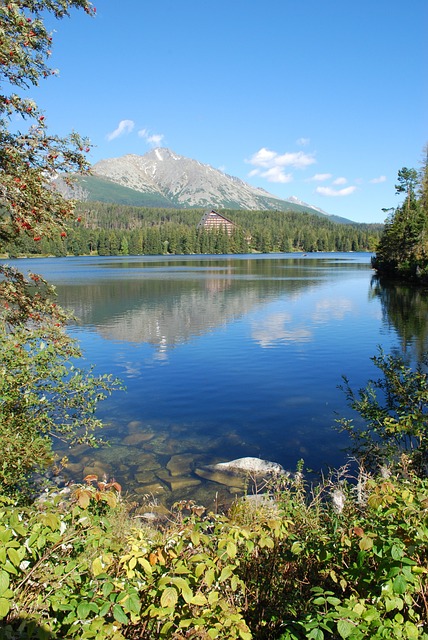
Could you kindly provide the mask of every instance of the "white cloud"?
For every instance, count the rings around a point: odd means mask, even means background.
[[[313,154],[307,154],[301,151],[293,153],[289,152],[281,154],[266,148],[262,148],[250,157],[246,162],[257,168],[250,170],[249,177],[260,176],[271,182],[287,183],[293,180],[292,174],[285,172],[284,167],[290,167],[296,169],[303,169],[316,162]]]
[[[264,178],[270,182],[279,183],[288,183],[292,181],[293,177],[291,173],[286,174],[282,168],[277,166],[271,168],[266,171],[260,173],[260,176]]]
[[[147,140],[149,143],[154,145],[157,146],[163,141],[164,137],[164,135],[162,134],[153,134],[147,138]]]
[[[347,183],[347,179],[344,177],[337,177],[333,182],[334,185],[342,185]]]
[[[253,165],[258,166],[266,167],[270,165],[275,159],[278,154],[265,148],[262,148],[252,156],[248,162]]]
[[[276,162],[282,166],[291,166],[300,169],[305,168],[310,165],[315,163],[316,161],[313,154],[306,154],[301,151],[294,153],[286,153],[277,157]]]
[[[372,184],[377,184],[381,183],[386,182],[387,179],[386,176],[382,175],[380,177],[374,178],[369,181]]]
[[[264,171],[258,169],[254,169],[249,172],[248,176],[251,177],[258,176],[266,179],[267,181],[277,183],[288,183],[292,181],[293,177],[291,173],[286,174],[281,167],[272,167]]]
[[[316,192],[321,195],[331,197],[342,197],[351,195],[356,190],[357,186],[350,186],[342,189],[336,190],[330,187],[317,187]]]
[[[116,138],[122,135],[130,133],[134,129],[135,123],[131,120],[121,120],[117,128],[106,136],[108,141],[114,140]]]
[[[332,178],[332,174],[328,173],[319,173],[321,174],[316,174],[310,178],[308,178],[308,181],[313,181],[320,182],[325,181],[331,178]]]
[[[309,145],[310,141],[310,139],[308,138],[300,137],[296,142],[297,145],[301,146],[305,146]]]
[[[285,153],[281,155],[274,151],[262,148],[252,156],[248,162],[253,165],[268,168],[279,166],[283,167],[287,166],[299,169],[305,168],[310,165],[315,163],[316,161],[313,154],[306,154],[302,151],[291,153],[292,152]]]
[[[142,129],[138,131],[138,136],[144,139],[147,143],[152,145],[156,147],[157,146],[159,146],[162,142],[164,138],[164,134],[153,134],[147,129]]]

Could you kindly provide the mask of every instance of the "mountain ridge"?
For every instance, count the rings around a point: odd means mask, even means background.
[[[143,155],[129,154],[114,158],[103,159],[92,165],[92,175],[79,179],[76,198],[142,206],[152,206],[176,208],[204,208],[254,210],[291,210],[319,215],[335,222],[350,224],[351,220],[330,214],[293,196],[288,199],[282,199],[261,188],[250,185],[238,177],[232,176],[199,161],[182,156],[164,147],[157,147]]]

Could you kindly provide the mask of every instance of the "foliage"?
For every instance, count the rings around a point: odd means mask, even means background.
[[[414,279],[424,282],[428,281],[428,201],[427,197],[428,161],[427,157],[420,172],[404,167],[398,172],[398,178],[396,188],[396,194],[405,194],[405,199],[402,205],[390,211],[390,215],[386,222],[385,229],[373,260],[373,265],[380,275],[396,276],[407,279]]]
[[[89,509],[100,515],[105,513],[109,507],[113,508],[117,506],[121,496],[121,485],[117,482],[113,480],[109,482],[99,480],[97,475],[91,474],[84,477],[84,484],[75,486],[73,493],[73,497],[81,508],[85,509]]]
[[[0,505],[0,613],[4,638],[30,638],[35,637],[139,639],[222,638],[260,639],[387,638],[427,639],[428,558],[427,481],[414,476],[383,479],[360,473],[356,483],[349,483],[345,469],[309,491],[300,473],[277,481],[268,495],[237,502],[228,515],[215,515],[190,502],[178,503],[164,532],[148,528],[126,511],[126,504],[117,499],[100,514],[96,487],[84,509],[74,490],[69,497],[59,494],[35,509],[20,508],[3,498]]]
[[[85,171],[88,167],[84,152],[89,150],[88,141],[73,132],[68,138],[61,138],[49,133],[45,116],[33,100],[22,96],[22,91],[55,73],[48,64],[53,39],[44,26],[44,20],[49,12],[59,19],[67,15],[72,7],[82,8],[88,13],[92,13],[91,4],[85,0],[53,0],[48,2],[32,0],[12,0],[0,6],[0,146],[0,241],[7,242],[25,234],[37,243],[45,235],[57,235],[66,234],[64,222],[74,216],[74,203],[63,199],[61,195],[50,186],[58,174]],[[16,129],[16,124],[28,127],[24,130]],[[15,87],[20,90],[21,95],[13,92]]]
[[[378,355],[371,358],[382,374],[381,378],[369,381],[366,387],[355,392],[351,388],[346,377],[344,390],[351,408],[358,412],[364,421],[364,425],[356,424],[353,420],[345,419],[338,420],[342,429],[348,432],[353,442],[353,452],[367,467],[376,470],[385,465],[392,466],[405,463],[412,471],[422,476],[428,474],[428,375],[427,371],[428,359],[426,354],[414,370],[408,366],[400,356],[386,355],[380,350]]]
[[[0,432],[4,453],[0,465],[0,490],[7,494],[24,496],[30,489],[32,472],[53,464],[52,438],[60,438],[70,443],[82,441],[94,443],[93,430],[101,424],[95,417],[96,404],[116,385],[107,377],[95,377],[78,369],[75,362],[81,355],[79,347],[66,333],[64,327],[68,316],[54,302],[54,291],[41,277],[32,273],[26,278],[16,270],[3,265],[0,270]],[[34,101],[25,97],[25,90],[53,74],[48,64],[52,39],[43,23],[50,14],[59,19],[68,15],[72,8],[81,8],[91,15],[94,11],[87,0],[10,0],[0,5],[0,252],[9,243],[24,238],[35,246],[48,236],[61,243],[67,238],[66,221],[74,218],[74,202],[65,200],[53,186],[53,181],[60,173],[84,172],[88,166],[85,155],[89,148],[88,143],[76,134],[63,139],[49,133],[45,117]]]
[[[58,438],[71,444],[82,442],[96,444],[93,431],[102,425],[95,415],[96,404],[118,385],[108,376],[94,376],[76,366],[76,361],[81,354],[77,343],[68,336],[64,328],[67,315],[54,301],[54,290],[38,275],[30,274],[27,280],[18,270],[0,265],[0,272],[5,277],[0,283],[0,295],[3,305],[0,309],[0,424],[3,452],[0,468],[0,490],[6,494],[23,496],[31,489],[32,471],[42,470],[53,463],[53,440]]]

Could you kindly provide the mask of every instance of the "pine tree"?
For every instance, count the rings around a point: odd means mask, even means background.
[[[414,169],[402,168],[398,173],[396,193],[405,195],[405,201],[394,210],[389,210],[390,214],[385,224],[385,229],[377,248],[375,257],[372,262],[375,269],[382,275],[389,275],[426,281],[428,277],[428,212],[426,203],[427,199],[427,161],[419,173]]]

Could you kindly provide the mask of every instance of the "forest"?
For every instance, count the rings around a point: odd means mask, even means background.
[[[226,210],[218,211],[237,225],[235,231],[229,235],[226,230],[208,231],[196,228],[205,211],[200,209],[180,210],[129,206],[97,202],[79,202],[76,207],[75,220],[70,223],[67,230],[52,236],[36,236],[32,233],[22,233],[5,245],[4,252],[10,256],[33,255],[52,255],[56,256],[81,255],[232,254],[254,252],[374,251],[382,233],[383,224],[338,224],[320,216],[295,212]]]
[[[396,195],[404,195],[404,200],[398,207],[383,210],[389,214],[385,224],[385,228],[371,264],[377,271],[379,275],[390,278],[424,283],[428,282],[428,144],[424,149],[424,160],[420,172],[413,168],[404,167],[398,171],[396,188]]]

